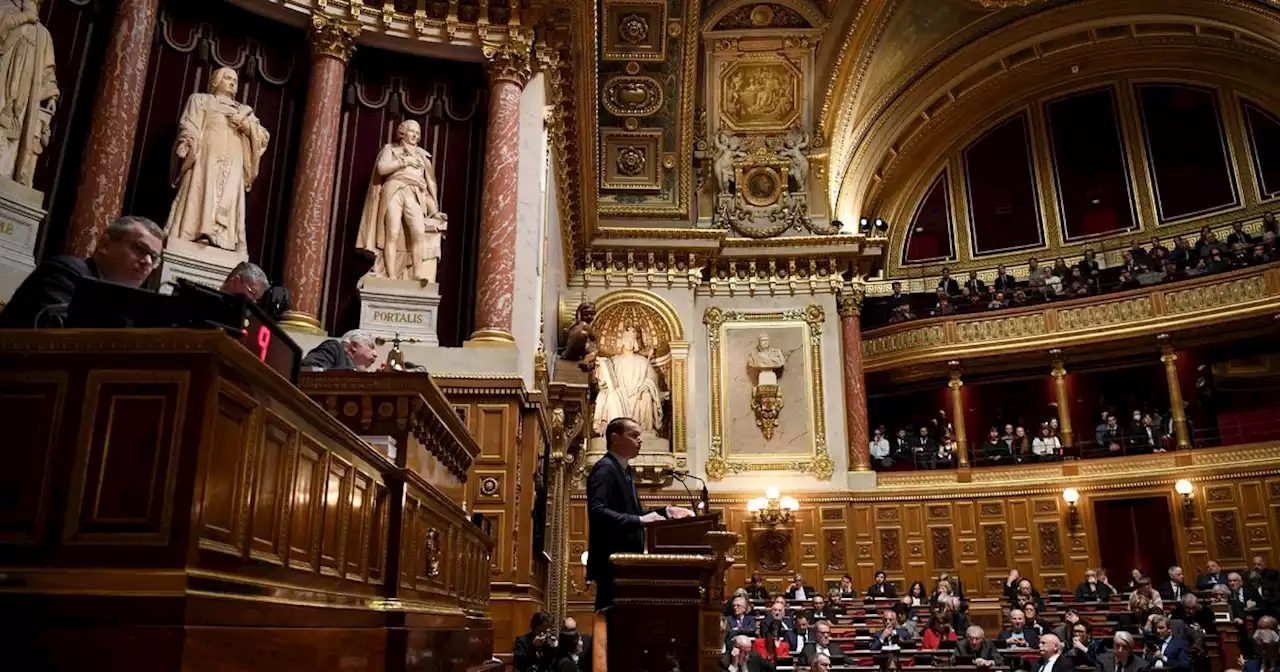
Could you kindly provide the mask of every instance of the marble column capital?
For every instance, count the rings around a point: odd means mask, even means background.
[[[355,49],[355,41],[362,29],[361,24],[357,21],[338,19],[315,13],[312,17],[311,40],[313,55],[333,57],[345,63],[348,62]]]
[[[856,317],[860,316],[863,302],[865,295],[865,291],[861,285],[855,285],[852,287],[846,287],[840,290],[837,296],[837,310],[840,317]]]
[[[512,33],[510,41],[503,43],[486,43],[482,45],[482,52],[485,58],[491,85],[501,82],[510,82],[523,89],[532,75],[531,63],[532,57],[530,41],[518,33]]]

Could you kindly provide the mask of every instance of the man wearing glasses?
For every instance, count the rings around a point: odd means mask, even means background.
[[[163,248],[161,228],[151,220],[135,216],[123,216],[108,225],[91,256],[87,260],[65,255],[50,259],[40,264],[18,288],[0,314],[0,328],[40,328],[61,326],[76,289],[76,279],[82,277],[101,279],[132,287],[140,287],[160,264]]]

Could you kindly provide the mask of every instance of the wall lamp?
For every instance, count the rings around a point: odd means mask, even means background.
[[[748,510],[759,523],[770,526],[789,523],[793,518],[793,512],[799,509],[798,501],[792,497],[781,497],[778,487],[768,487],[765,496],[753,499],[748,502]]]
[[[1063,499],[1068,505],[1068,523],[1070,528],[1075,530],[1079,525],[1079,513],[1077,504],[1080,498],[1080,493],[1075,488],[1066,488],[1063,492]]]
[[[1175,484],[1175,491],[1182,496],[1182,503],[1184,522],[1189,524],[1195,518],[1194,495],[1194,488],[1192,483],[1186,479],[1180,479]]]

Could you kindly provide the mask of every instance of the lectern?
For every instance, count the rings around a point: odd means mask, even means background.
[[[733,559],[725,556],[737,541],[737,535],[724,530],[718,513],[683,519],[662,521],[645,526],[645,553],[614,554],[616,597],[609,618],[608,662],[611,672],[646,670],[656,672],[676,669],[713,672],[718,671],[723,642],[720,630],[720,615],[725,597],[724,572]]]

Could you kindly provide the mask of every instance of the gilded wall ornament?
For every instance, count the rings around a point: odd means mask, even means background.
[[[631,146],[624,146],[619,148],[616,161],[619,174],[631,177],[639,176],[644,173],[646,164],[646,157],[642,148]]]
[[[800,106],[799,98],[802,75],[794,65],[784,59],[762,63],[737,61],[729,65],[723,76],[721,87],[721,118],[730,128],[770,130],[786,128],[798,121]]]
[[[425,573],[427,577],[434,577],[439,576],[441,556],[441,549],[439,541],[439,531],[432,527],[427,533],[425,544]]]
[[[607,112],[620,117],[642,117],[654,114],[662,108],[665,98],[661,84],[654,77],[642,76],[617,76],[608,80],[603,87],[601,101]]]
[[[620,41],[633,45],[645,44],[649,38],[649,26],[647,17],[637,13],[633,13],[622,16],[618,28],[618,34]]]

